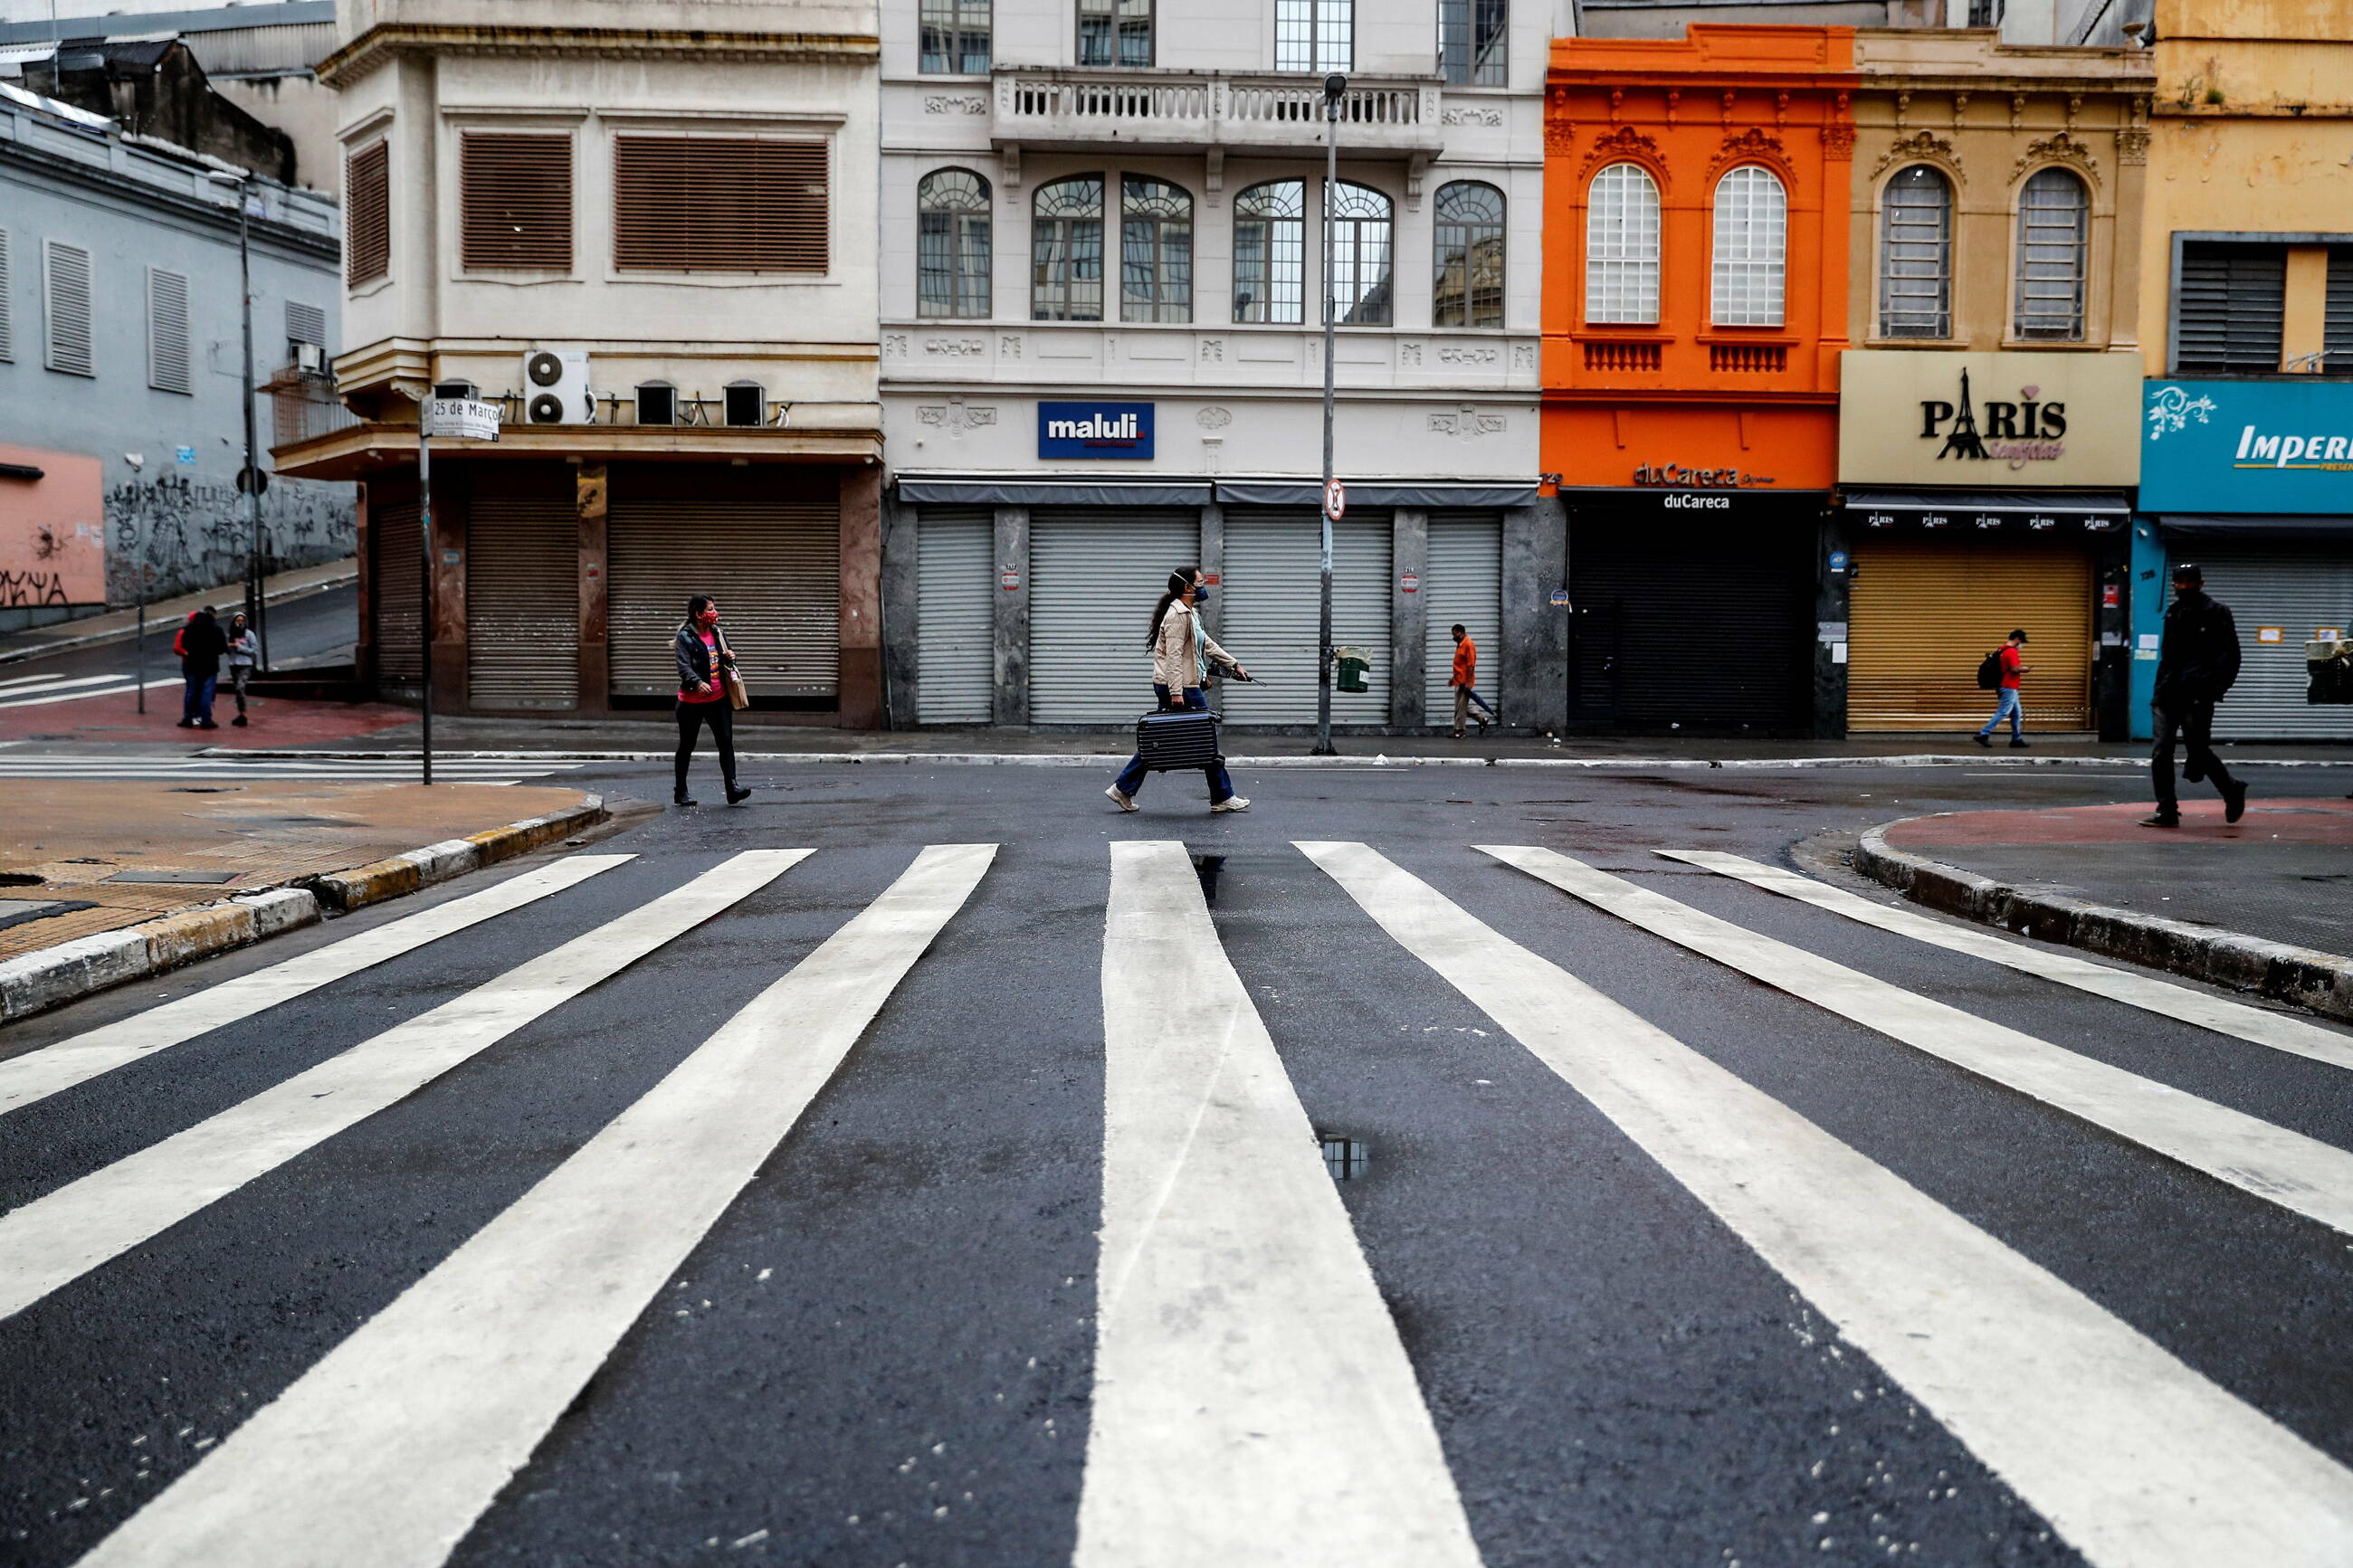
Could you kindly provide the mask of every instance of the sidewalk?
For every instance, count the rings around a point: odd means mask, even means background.
[[[0,962],[228,897],[377,862],[426,846],[575,806],[586,797],[570,789],[514,785],[334,784],[308,782],[202,784],[0,779]]]
[[[412,737],[406,747],[395,744],[387,749],[415,750],[416,711],[392,705],[307,700],[255,696],[248,698],[251,723],[244,729],[232,726],[235,700],[225,695],[216,699],[217,730],[180,729],[183,681],[160,676],[152,676],[143,715],[138,712],[135,694],[127,689],[35,704],[0,700],[0,744],[57,742],[84,749],[90,743],[128,745],[150,752],[164,747],[250,749],[293,747],[384,746],[376,735],[398,729]]]
[[[139,619],[137,607],[0,635],[0,667],[69,648],[135,637]],[[150,604],[145,612],[150,638],[161,634],[165,648],[180,620],[205,605],[231,608],[242,605],[243,584],[232,583]],[[265,604],[299,596],[357,579],[355,556],[274,574],[264,579]]]

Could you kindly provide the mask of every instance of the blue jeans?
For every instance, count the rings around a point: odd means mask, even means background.
[[[2019,689],[2012,688],[2001,688],[1999,693],[1999,700],[1994,715],[1978,733],[1989,736],[2000,726],[2005,718],[2010,721],[2013,740],[2022,738],[2021,731],[2022,714]]]
[[[210,722],[212,719],[212,707],[218,678],[216,674],[198,675],[184,675],[184,721]]]
[[[1133,796],[1138,793],[1148,773],[1140,752],[1132,758],[1118,776],[1115,785],[1123,795]],[[1221,802],[1235,794],[1228,771],[1221,763],[1202,769],[1209,788],[1211,804]],[[1208,705],[1202,689],[1188,688],[1184,690],[1182,708],[1206,711]],[[1181,705],[1171,701],[1168,689],[1155,682],[1153,689],[1159,710],[1169,710]]]

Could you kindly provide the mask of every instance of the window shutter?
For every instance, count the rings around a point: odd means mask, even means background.
[[[11,264],[10,236],[7,230],[0,229],[0,363],[9,363],[14,361],[13,331],[13,273]]]
[[[85,376],[95,376],[91,316],[91,258],[89,250],[52,240],[45,246],[45,296],[46,363],[50,370]]]
[[[2353,374],[2353,247],[2334,247],[2329,251],[2327,279],[2324,342],[2326,374]],[[5,357],[5,316],[0,316],[0,357]],[[5,287],[5,246],[0,246],[0,287]]]
[[[154,389],[188,395],[193,392],[191,370],[192,353],[188,283],[186,275],[152,267],[148,268],[149,385]]]
[[[616,267],[624,269],[674,271],[785,271],[823,273],[828,267],[828,146],[825,142],[670,136],[619,136],[615,141]]]
[[[310,343],[324,349],[326,331],[325,313],[322,307],[290,300],[284,306],[286,337],[290,343]]]
[[[573,262],[573,142],[567,134],[468,133],[461,138],[461,264],[468,268],[523,268],[570,271]]]
[[[2187,242],[2183,247],[2180,284],[2175,308],[2178,325],[2176,369],[2262,374],[2278,371],[2281,354],[2285,294],[2285,250],[2282,246]]]
[[[389,257],[388,146],[379,141],[348,156],[344,195],[347,203],[347,283],[355,285],[388,276]]]

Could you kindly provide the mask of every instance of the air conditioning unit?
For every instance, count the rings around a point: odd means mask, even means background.
[[[307,342],[295,344],[295,363],[298,370],[305,374],[317,374],[323,369],[323,352],[321,345]]]
[[[586,353],[536,349],[526,353],[523,360],[524,421],[532,426],[594,423],[595,406],[589,382],[589,357]]]

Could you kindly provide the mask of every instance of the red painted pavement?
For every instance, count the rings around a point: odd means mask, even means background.
[[[1957,847],[1968,846],[2151,844],[2172,838],[2230,841],[2238,840],[2353,846],[2353,801],[2338,798],[2264,798],[2257,792],[2240,824],[2225,824],[2221,800],[2185,798],[2195,786],[2184,785],[2181,827],[2170,830],[2144,827],[2139,822],[2155,809],[2153,802],[2027,810],[1975,811],[1919,818],[1898,824],[1886,833],[1888,842],[1901,847]]]
[[[250,724],[241,729],[230,725],[236,710],[233,698],[215,701],[216,731],[177,728],[183,693],[176,683],[149,689],[145,715],[137,713],[133,693],[122,692],[26,707],[0,708],[0,741],[69,741],[199,747],[262,748],[341,741],[417,721],[414,710],[384,704],[249,699]]]

